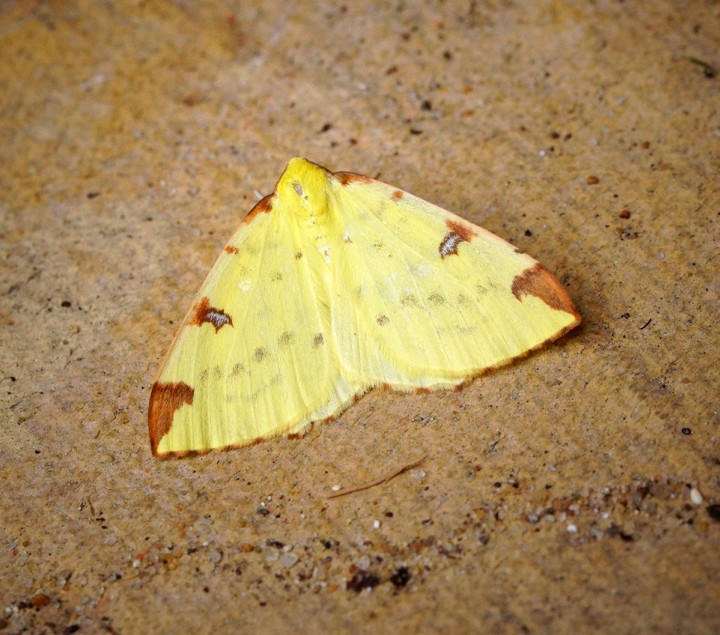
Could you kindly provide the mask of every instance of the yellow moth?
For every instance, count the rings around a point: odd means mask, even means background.
[[[202,286],[180,328],[152,388],[148,413],[151,448],[156,457],[187,456],[219,448],[236,448],[284,434],[299,435],[313,422],[331,420],[367,390],[380,385],[404,391],[427,391],[458,386],[489,369],[501,366],[563,335],[580,323],[580,316],[559,281],[539,263],[495,235],[447,211],[396,188],[364,176],[343,172],[334,173],[302,158],[292,158],[272,193],[258,202],[229,241]]]

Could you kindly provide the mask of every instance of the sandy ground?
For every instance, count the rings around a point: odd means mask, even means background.
[[[0,631],[9,633],[470,632],[717,633],[720,629],[720,446],[718,427],[718,251],[720,235],[720,80],[696,61],[719,67],[720,4],[712,1],[597,2],[421,1],[324,3],[296,2],[4,2],[0,7],[0,206],[3,287],[0,291],[1,428],[0,463]],[[374,390],[331,425],[317,426],[301,440],[277,440],[243,450],[164,462],[150,456],[146,418],[149,387],[180,320],[221,248],[260,194],[270,193],[289,157],[305,156],[332,169],[367,173],[463,215],[538,258],[561,279],[583,315],[584,325],[554,345],[456,392],[409,396]],[[424,463],[375,488],[330,500],[331,486],[361,484],[424,454]]]

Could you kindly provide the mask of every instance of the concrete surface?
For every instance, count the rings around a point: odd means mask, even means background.
[[[720,79],[687,57],[720,67],[720,5],[716,0],[633,2],[404,1],[331,3],[332,2],[4,2],[0,7],[0,209],[3,288],[0,293],[1,424],[0,469],[0,629],[3,633],[500,632],[716,633],[720,628],[720,446],[718,426],[718,250],[720,238]],[[191,460],[159,461],[151,457],[145,425],[149,387],[184,312],[221,248],[260,194],[268,193],[293,154],[330,167],[372,175],[467,217],[535,256],[563,281],[584,317],[584,325],[554,345],[459,392],[425,395],[369,394],[331,425],[318,426],[302,440],[282,440]],[[424,463],[377,487],[329,501],[332,486],[361,484],[423,454]]]

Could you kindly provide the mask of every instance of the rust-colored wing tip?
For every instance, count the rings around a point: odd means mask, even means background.
[[[536,263],[514,278],[511,290],[516,299],[521,301],[523,295],[533,295],[541,300],[550,307],[573,315],[576,319],[574,326],[580,323],[581,317],[565,289],[555,276],[540,263]]]
[[[193,403],[194,389],[184,382],[170,383],[155,382],[152,388],[148,412],[148,421],[151,449],[154,456],[158,456],[157,449],[162,438],[171,428],[175,411],[183,405]]]

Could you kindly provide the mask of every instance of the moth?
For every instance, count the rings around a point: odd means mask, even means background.
[[[562,336],[580,323],[580,315],[560,282],[538,262],[490,232],[405,191],[364,176],[346,172],[333,172],[302,158],[291,159],[272,193],[256,203],[225,247],[194,300],[166,356],[151,392],[148,415],[151,450],[158,457],[194,455],[214,449],[246,446],[280,435],[301,435],[311,423],[332,420],[368,390],[379,385],[402,391],[430,391],[456,387],[490,369],[500,367]]]

